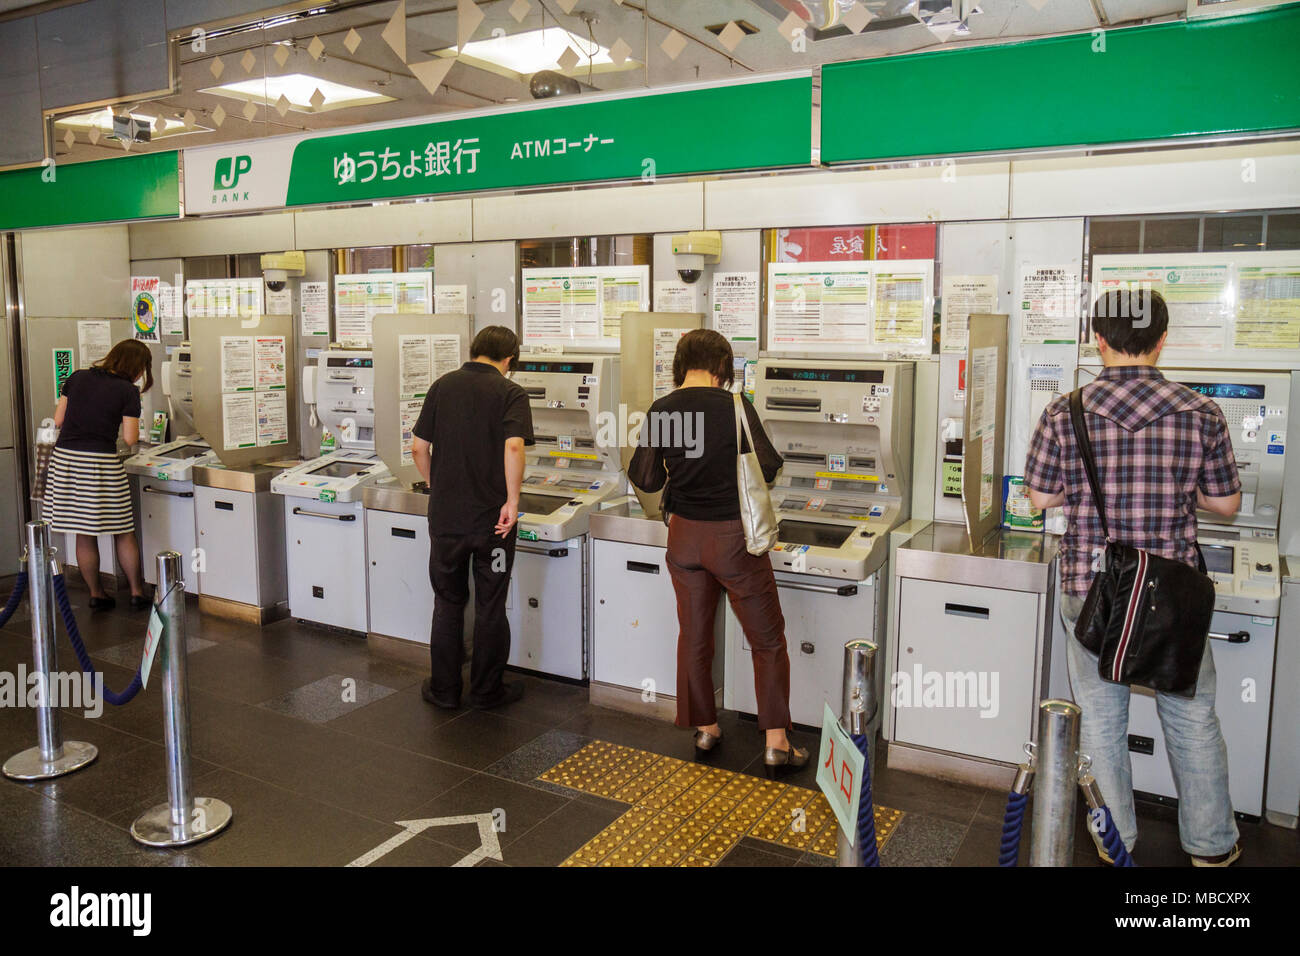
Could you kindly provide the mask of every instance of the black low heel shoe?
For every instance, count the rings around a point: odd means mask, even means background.
[[[791,744],[789,750],[781,750],[770,747],[765,748],[764,759],[764,771],[767,778],[773,780],[788,773],[796,771],[807,764],[810,754],[808,748],[800,748]]]
[[[151,607],[153,602],[151,598],[143,596],[138,596],[132,595],[129,600],[129,608],[133,611],[138,611],[147,609]]]
[[[722,740],[722,736],[716,736],[704,731],[697,731],[695,735],[695,761],[705,762],[711,757]]]
[[[88,602],[88,606],[93,612],[106,611],[114,609],[116,605],[115,599],[107,596],[102,598],[91,597]]]

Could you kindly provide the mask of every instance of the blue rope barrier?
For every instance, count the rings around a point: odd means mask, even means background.
[[[860,865],[868,867],[880,867],[880,862],[874,823],[874,810],[871,785],[871,777],[868,752],[868,738],[864,735],[852,735],[851,738],[864,758],[863,775],[859,808],[857,841],[860,861]]]
[[[97,673],[81,638],[68,596],[64,576],[60,573],[53,576],[54,591],[56,602],[75,653],[84,672],[93,676]],[[103,685],[103,696],[106,701],[115,706],[121,706],[132,700],[141,691],[142,683],[140,672],[138,668],[130,683],[122,693],[115,693]]]
[[[1128,852],[1118,831],[1108,807],[1103,804],[1099,809],[1103,815],[1103,829],[1101,837],[1107,855],[1111,858],[1113,868],[1132,867],[1136,865]]]
[[[999,867],[1016,867],[1018,863],[1019,848],[1025,811],[1028,801],[1028,795],[1010,791],[1008,795],[1004,818],[1000,848]]]
[[[14,588],[4,608],[0,610],[0,627],[5,626],[20,605],[28,583],[28,573],[25,569],[18,572]]]

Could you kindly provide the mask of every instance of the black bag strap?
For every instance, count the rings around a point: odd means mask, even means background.
[[[1111,540],[1104,503],[1096,470],[1095,460],[1085,421],[1082,397],[1082,386],[1072,392],[1070,398],[1071,419],[1076,439],[1088,479],[1094,503],[1100,519],[1107,542]]]

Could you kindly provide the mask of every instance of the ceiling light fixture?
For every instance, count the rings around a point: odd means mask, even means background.
[[[289,109],[303,113],[320,113],[340,109],[395,101],[394,97],[299,73],[244,80],[198,91],[271,107],[283,97],[289,102]],[[317,89],[324,98],[318,107],[313,105],[312,98]]]
[[[160,116],[137,112],[130,112],[130,117],[150,128],[154,139],[197,132],[208,132],[212,129],[195,123],[189,125],[181,119],[173,117],[161,117],[162,127],[158,127]],[[55,120],[56,126],[74,131],[87,131],[95,129],[112,135],[114,114],[111,108],[105,108],[94,112],[70,115]]]
[[[549,27],[469,42],[458,52],[454,46],[430,51],[434,55],[445,57],[459,56],[461,62],[514,79],[519,79],[544,70],[555,70],[566,49],[572,49],[580,58],[578,63],[566,73],[607,72],[640,68],[641,63],[629,58],[617,65],[610,55],[610,49],[589,38],[582,37],[558,26]]]

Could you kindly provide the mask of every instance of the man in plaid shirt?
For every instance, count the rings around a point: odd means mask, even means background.
[[[1116,291],[1098,298],[1091,323],[1104,368],[1096,380],[1083,389],[1085,417],[1113,536],[1119,542],[1196,567],[1197,508],[1228,518],[1239,508],[1241,485],[1225,418],[1216,403],[1187,387],[1168,381],[1155,367],[1166,337],[1169,311],[1159,293]],[[1092,769],[1126,846],[1131,850],[1138,835],[1127,744],[1129,688],[1100,678],[1097,659],[1072,636],[1106,543],[1071,424],[1068,394],[1046,407],[1030,443],[1024,481],[1036,508],[1064,506],[1068,523],[1060,551],[1062,618],[1069,634],[1067,656],[1071,685],[1082,712],[1080,748],[1092,757]],[[1208,644],[1193,698],[1157,693],[1157,708],[1179,795],[1179,825],[1182,845],[1197,866],[1228,866],[1240,856],[1229,791],[1227,753],[1215,708],[1216,671]]]

